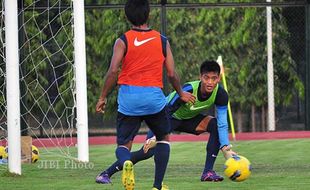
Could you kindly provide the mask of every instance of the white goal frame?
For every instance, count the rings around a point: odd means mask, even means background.
[[[21,175],[21,144],[20,107],[20,87],[19,82],[20,78],[19,73],[19,50],[18,43],[19,45],[18,32],[18,11],[17,0],[5,0],[4,8],[5,10],[5,50],[6,54],[5,58],[6,66],[7,112],[8,150],[9,157],[8,162],[9,162],[8,167],[10,173]],[[88,131],[87,93],[86,82],[86,63],[85,40],[84,0],[73,0],[74,28],[74,49],[75,71],[76,89],[77,131],[78,160],[84,162],[89,162]]]

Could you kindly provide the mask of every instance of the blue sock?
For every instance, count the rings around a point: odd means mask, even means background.
[[[155,148],[153,148],[149,149],[147,153],[144,153],[143,149],[143,145],[140,150],[133,152],[131,152],[131,162],[132,160],[133,164],[135,164],[140,161],[148,159],[154,155]],[[152,131],[150,129],[147,134],[146,140],[153,137],[154,135]]]
[[[165,143],[162,143],[158,142],[155,148],[154,158],[155,164],[155,180],[153,186],[154,187],[158,188],[156,189],[161,189],[166,169],[168,164],[170,152],[170,145]]]
[[[122,165],[117,161],[115,162],[107,169],[105,171],[109,176],[110,177],[117,172],[121,170],[122,170],[123,166],[124,165]]]
[[[131,156],[130,152],[127,148],[119,146],[119,148],[118,146],[115,152],[117,158],[120,165],[123,166],[123,165],[126,160],[130,160]]]
[[[133,152],[131,152],[131,162],[132,160],[133,164],[136,164],[137,162],[151,158],[154,154],[155,150],[155,148],[153,148],[149,149],[147,153],[144,153],[143,148],[143,146],[140,150]]]
[[[140,150],[133,152],[131,152],[131,161],[135,164],[140,161],[148,159],[154,155],[154,148],[149,149],[147,153],[144,153],[143,148],[143,146]],[[110,177],[116,173],[117,172],[122,170],[123,169],[123,165],[121,165],[119,161],[117,161],[113,163],[109,168],[105,170],[105,174],[106,172]]]
[[[205,173],[210,170],[213,170],[213,168],[216,158],[218,154],[220,145],[218,132],[217,128],[217,124],[215,119],[211,119],[213,120],[210,120],[207,130],[210,134],[208,142],[206,149],[207,153],[206,157],[205,166],[203,173]]]

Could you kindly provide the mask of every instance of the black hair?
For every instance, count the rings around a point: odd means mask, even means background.
[[[217,72],[215,73],[220,74],[221,69],[219,64],[215,61],[211,60],[212,61],[206,60],[208,61],[205,61],[201,64],[200,69],[200,74],[203,74],[209,72]]]
[[[150,8],[149,1],[147,0],[128,0],[125,5],[125,13],[127,18],[131,23],[132,25],[136,26],[140,26],[144,24],[146,24],[147,21],[149,16]]]

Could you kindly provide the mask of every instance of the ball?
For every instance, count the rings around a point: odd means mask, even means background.
[[[32,163],[33,163],[37,162],[39,158],[39,151],[37,147],[33,145],[32,146],[32,161],[31,159]]]
[[[0,159],[6,159],[8,156],[7,152],[5,148],[6,147],[0,146]]]
[[[32,149],[30,150],[32,150],[31,161],[33,163],[37,162],[39,159],[39,150],[36,146],[32,145]],[[5,147],[5,148],[1,146],[0,147],[0,159],[4,159],[8,158],[8,147]]]
[[[248,179],[251,173],[251,164],[249,160],[243,156],[238,155],[234,155],[234,156],[226,160],[224,167],[224,172],[227,177],[233,181],[238,182]]]

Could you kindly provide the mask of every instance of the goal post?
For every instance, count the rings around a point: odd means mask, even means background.
[[[267,71],[268,85],[267,83],[268,89],[268,131],[276,131],[275,116],[274,89],[274,77],[273,60],[272,41],[272,9],[270,6],[266,7],[266,15],[267,21],[266,19],[267,37]],[[267,2],[271,2],[271,0],[267,0]]]
[[[11,0],[5,0],[5,40],[6,44],[5,46],[6,78],[7,116],[8,143],[9,148],[7,153],[10,155],[8,160],[9,172],[21,175],[21,149],[20,122],[20,102],[19,79],[19,67],[18,28],[18,20],[17,5],[17,1]]]
[[[1,12],[5,13],[1,20],[5,20],[3,28],[5,39],[0,38],[5,51],[0,51],[4,64],[1,63],[1,76],[5,79],[3,86],[1,84],[1,108],[5,108],[1,115],[0,135],[7,134],[0,138],[1,146],[8,146],[8,169],[10,173],[21,174],[21,120],[26,122],[25,130],[33,139],[32,143],[36,143],[48,156],[54,154],[45,146],[45,142],[52,143],[57,149],[59,156],[83,162],[89,162],[88,122],[86,66],[85,33],[84,2],[80,0],[68,1],[64,4],[58,0],[49,1],[27,2],[20,13],[25,19],[23,23],[18,23],[18,9],[17,0],[5,0]],[[19,45],[20,33],[24,39]],[[25,111],[20,109],[20,103],[25,107]],[[25,87],[25,91],[21,91],[21,87]],[[77,154],[72,149],[77,149]],[[21,57],[18,53],[24,53]],[[6,92],[5,97],[2,92]]]
[[[74,24],[74,32],[75,62],[76,74],[75,72],[76,80],[76,84],[77,88],[76,90],[77,112],[77,133],[78,155],[78,160],[84,162],[89,162],[88,129],[88,120],[87,97],[87,91],[86,68],[86,61],[85,38],[85,29],[84,6],[84,1],[80,0],[73,0]]]

